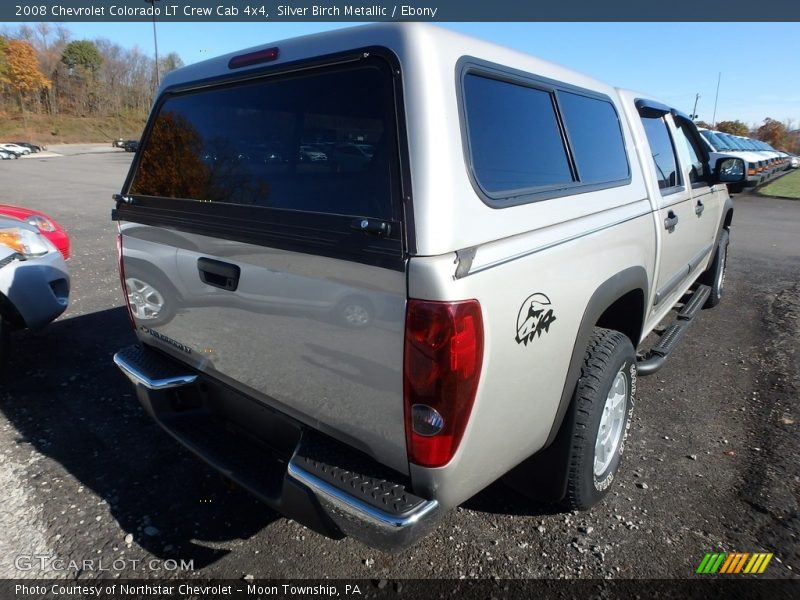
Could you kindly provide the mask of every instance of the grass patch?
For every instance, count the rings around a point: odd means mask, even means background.
[[[126,139],[139,139],[145,124],[145,118],[129,115],[97,117],[53,116],[28,114],[24,120],[20,114],[11,115],[5,114],[0,119],[0,141],[28,141],[41,144],[108,142],[119,137]]]
[[[777,196],[795,199],[800,199],[800,169],[795,169],[794,172],[783,176],[779,179],[760,189],[759,191],[762,195],[773,196]]]

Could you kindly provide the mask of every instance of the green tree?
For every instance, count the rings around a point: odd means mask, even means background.
[[[104,59],[94,42],[84,40],[68,42],[61,55],[61,64],[57,73],[57,77],[60,99],[66,109],[79,114],[90,114],[99,112],[102,104],[102,92],[99,82],[99,73]]]
[[[746,124],[738,120],[732,121],[722,121],[717,123],[716,128],[719,131],[735,135],[747,137],[750,135],[750,129]]]
[[[93,42],[86,40],[68,42],[61,55],[61,62],[70,67],[80,66],[87,71],[93,74],[97,72],[102,64],[103,60],[102,56]]]

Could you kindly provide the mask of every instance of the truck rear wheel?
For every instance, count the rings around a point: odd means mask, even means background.
[[[636,385],[636,374],[635,351],[629,338],[620,332],[607,329],[595,328],[585,353],[580,375],[573,398],[567,481],[567,491],[564,501],[569,509],[585,510],[600,501],[606,494],[617,473],[625,446],[635,401]]]
[[[346,326],[358,329],[369,327],[372,323],[374,316],[374,311],[369,301],[364,298],[357,296],[351,296],[339,302],[336,308],[336,313],[340,323]]]
[[[171,320],[175,313],[175,300],[177,296],[171,284],[164,278],[154,272],[146,272],[133,265],[125,265],[125,281],[129,305],[132,313],[140,325],[153,326],[164,324]]]

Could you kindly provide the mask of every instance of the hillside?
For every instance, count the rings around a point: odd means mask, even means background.
[[[43,145],[66,143],[110,142],[115,138],[139,139],[145,123],[144,118],[128,116],[98,116],[92,117],[58,116],[54,117],[46,115],[28,114],[23,118],[19,113],[13,114],[0,112],[0,141],[28,141]]]

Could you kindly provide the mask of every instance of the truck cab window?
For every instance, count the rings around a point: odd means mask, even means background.
[[[664,117],[651,118],[642,116],[642,122],[650,147],[658,183],[660,190],[666,190],[680,186],[682,182],[677,166],[677,162],[673,145]]]

